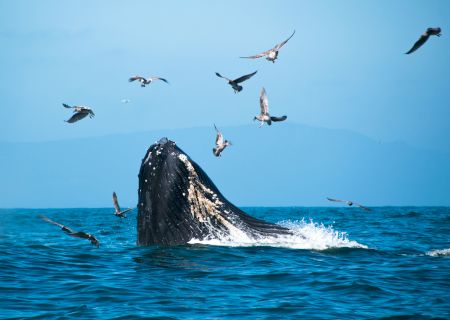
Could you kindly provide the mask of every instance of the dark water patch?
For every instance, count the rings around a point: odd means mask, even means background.
[[[378,252],[379,251],[373,248],[368,248],[348,247],[338,247],[334,248],[330,248],[318,251],[323,254],[338,255],[351,255],[356,254],[356,255],[360,254],[361,251],[365,251],[368,254],[377,254]]]
[[[341,294],[353,295],[366,294],[368,295],[372,293],[380,293],[378,294],[384,293],[384,290],[377,286],[368,284],[369,283],[356,282],[352,282],[348,284],[333,285],[326,287],[323,288],[324,291],[337,291],[343,293]]]
[[[31,250],[32,249],[48,251],[52,250],[52,248],[46,245],[38,244],[32,244],[28,246]]]
[[[392,218],[409,218],[407,217],[413,218],[420,217],[421,215],[421,213],[416,211],[409,211],[405,212],[401,212],[395,213],[389,216]]]
[[[419,314],[405,314],[401,315],[396,315],[378,318],[381,320],[446,320],[449,318],[435,317],[427,316]]]
[[[157,320],[175,320],[179,319],[175,317],[163,316],[144,316],[136,314],[129,314],[122,316],[113,318],[111,319],[117,320],[121,320],[138,319]]]

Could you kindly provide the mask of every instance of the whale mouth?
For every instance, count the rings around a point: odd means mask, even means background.
[[[284,227],[251,217],[229,202],[220,192],[201,167],[197,164],[172,141],[166,138],[162,138],[150,147],[143,159],[139,173],[138,236],[137,245],[150,245],[154,244],[167,245],[185,244],[194,239],[206,240],[213,239],[239,238],[248,241],[263,237],[292,234],[290,230]]]

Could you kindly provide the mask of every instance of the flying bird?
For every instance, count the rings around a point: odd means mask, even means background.
[[[213,152],[216,157],[221,157],[221,153],[228,145],[232,145],[232,143],[230,141],[226,140],[223,139],[223,135],[222,134],[217,128],[215,124],[214,123],[214,127],[217,133],[215,144],[215,147],[213,148]]]
[[[117,196],[115,192],[113,192],[112,198],[115,210],[114,215],[121,218],[126,218],[126,214],[127,212],[132,210],[134,208],[131,208],[121,211],[118,201],[118,200]]]
[[[412,53],[421,47],[428,39],[431,35],[434,35],[440,37],[441,35],[441,28],[437,27],[438,28],[427,28],[427,29],[420,37],[409,51],[404,54],[410,54]]]
[[[154,81],[156,80],[160,80],[166,83],[169,83],[166,79],[159,77],[154,76],[154,77],[145,78],[140,76],[134,76],[130,78],[129,77],[129,82],[138,81],[141,83],[141,87],[145,87],[145,86],[150,84]]]
[[[235,93],[239,92],[244,88],[238,84],[249,79],[257,73],[257,71],[254,72],[243,76],[242,76],[234,80],[232,80],[221,75],[217,72],[215,74],[219,77],[224,79],[227,80],[229,85],[233,88],[234,92]]]
[[[129,99],[122,99],[121,102],[127,104],[131,102],[131,100]]]
[[[74,106],[70,106],[66,104],[62,103],[65,108],[73,109],[74,113],[70,119],[64,121],[70,123],[74,123],[84,118],[89,115],[90,118],[93,118],[95,115],[91,108],[84,106],[78,105]]]
[[[284,41],[278,44],[274,47],[271,49],[256,55],[244,57],[239,58],[255,59],[263,57],[266,57],[266,60],[270,61],[274,63],[275,63],[275,61],[278,57],[279,51],[292,37],[295,33],[295,29],[291,36]]]
[[[268,101],[266,93],[265,88],[263,87],[260,94],[260,103],[261,113],[257,116],[254,117],[254,121],[257,120],[261,122],[260,127],[266,122],[269,126],[272,124],[272,121],[277,122],[283,121],[287,119],[287,116],[285,115],[281,117],[270,116],[269,112]]]
[[[90,241],[92,245],[99,247],[100,243],[96,238],[96,237],[90,234],[83,232],[78,231],[78,232],[71,229],[46,217],[46,216],[41,215],[38,217],[45,221],[55,225],[61,228],[61,230],[65,232],[67,234],[72,237],[84,239],[86,239]]]
[[[346,200],[334,199],[327,197],[327,201],[328,200],[332,202],[338,202],[348,204],[346,205],[351,206],[355,205],[367,211],[371,211],[371,209],[360,204],[355,202]]]

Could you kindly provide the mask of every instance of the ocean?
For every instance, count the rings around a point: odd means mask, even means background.
[[[242,242],[238,239],[193,240],[187,245],[168,247],[136,247],[136,209],[122,220],[114,216],[112,208],[92,209],[0,209],[0,319],[7,319],[450,319],[450,207],[376,207],[371,213],[354,208],[328,207],[292,207],[270,208],[251,207],[242,209],[251,215],[289,227],[295,234],[284,238]],[[101,243],[98,249],[85,240],[69,237],[57,227],[38,219],[40,213],[71,228],[94,234]]]

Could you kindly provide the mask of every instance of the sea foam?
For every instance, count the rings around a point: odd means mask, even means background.
[[[270,236],[254,238],[249,236],[241,237],[234,235],[229,235],[219,238],[209,238],[201,240],[197,239],[192,239],[188,244],[203,244],[221,246],[245,247],[250,246],[261,246],[282,247],[294,249],[319,250],[323,250],[335,248],[361,248],[365,249],[369,248],[365,245],[349,239],[347,233],[334,230],[332,226],[325,226],[311,220],[307,222],[303,220],[297,221],[286,220],[278,223],[278,224],[291,230],[293,234],[289,235]]]
[[[450,256],[450,248],[446,248],[448,249],[439,249],[433,250],[426,252],[426,255],[433,256],[433,257],[444,256]]]

